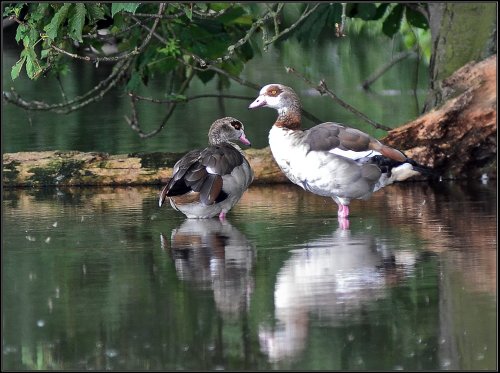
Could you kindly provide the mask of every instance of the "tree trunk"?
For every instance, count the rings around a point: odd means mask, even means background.
[[[429,11],[429,21],[432,38],[432,49],[430,65],[430,88],[423,111],[428,111],[443,104],[448,99],[441,83],[454,72],[471,61],[479,61],[496,53],[496,3],[483,3],[479,2],[465,3],[443,3],[428,3]]]

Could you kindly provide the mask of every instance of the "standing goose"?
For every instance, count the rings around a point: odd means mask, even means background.
[[[407,157],[400,151],[382,144],[376,139],[361,131],[337,123],[329,122],[322,123],[307,130],[301,130],[301,106],[298,96],[291,88],[280,84],[268,84],[261,89],[258,97],[250,104],[248,108],[269,107],[278,110],[278,116],[269,133],[269,143],[274,158],[281,169],[292,182],[317,195],[332,197],[338,205],[338,218],[347,218],[349,214],[349,204],[352,199],[367,199],[377,190],[395,181],[400,181],[421,173],[426,169]]]
[[[225,117],[215,121],[211,126],[209,132],[209,146],[204,149],[193,150],[184,155],[174,166],[172,178],[160,193],[159,202],[160,208],[168,196],[172,208],[181,212],[189,218],[211,218],[219,214],[219,219],[223,220],[228,212],[238,201],[253,180],[253,171],[238,145],[231,142],[233,140],[238,140],[246,145],[251,145],[244,132],[244,125],[238,120],[231,117]]]

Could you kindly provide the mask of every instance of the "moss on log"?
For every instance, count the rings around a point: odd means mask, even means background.
[[[139,153],[116,155],[111,155],[104,153],[69,151],[46,151],[42,152],[29,152],[9,153],[3,154],[3,185],[10,187],[94,185],[98,186],[121,185],[150,185],[166,183],[172,174],[172,169],[175,163],[183,154],[169,153]],[[288,181],[282,173],[273,159],[269,148],[263,149],[247,149],[245,153],[255,173],[255,183],[281,183]]]

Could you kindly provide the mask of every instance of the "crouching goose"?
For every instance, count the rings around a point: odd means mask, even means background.
[[[238,201],[253,180],[253,171],[238,145],[231,142],[233,140],[238,140],[246,145],[251,145],[244,132],[244,125],[238,120],[231,117],[225,117],[215,121],[211,126],[209,132],[209,146],[204,149],[190,151],[179,160],[174,166],[172,177],[166,186],[160,191],[159,204],[160,208],[168,196],[172,208],[181,212],[189,218],[211,218],[218,215],[221,220],[225,218],[226,214]]]
[[[352,199],[367,199],[377,190],[395,181],[401,181],[420,173],[426,169],[407,157],[400,151],[382,144],[378,140],[359,130],[331,122],[322,123],[307,130],[301,130],[301,106],[298,96],[291,88],[280,84],[268,84],[261,89],[258,97],[250,104],[248,108],[269,107],[278,110],[278,116],[269,133],[269,143],[274,158],[281,169],[292,182],[313,193],[323,196],[332,197],[338,205],[338,218],[347,218],[349,214],[349,204]]]

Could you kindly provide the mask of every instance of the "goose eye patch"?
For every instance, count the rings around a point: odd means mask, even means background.
[[[232,121],[231,124],[236,130],[240,130],[242,125],[242,123],[238,121]]]

